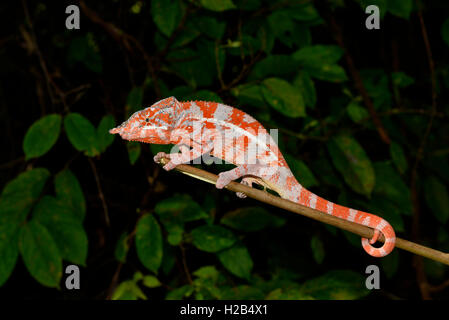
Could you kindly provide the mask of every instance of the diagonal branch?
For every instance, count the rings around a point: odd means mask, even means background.
[[[371,239],[374,233],[372,228],[342,219],[296,203],[270,194],[264,191],[249,187],[237,182],[230,182],[225,188],[234,192],[243,192],[249,197],[268,204],[314,219],[353,233],[365,238]],[[396,247],[427,258],[449,265],[449,254],[408,241],[400,238],[396,238]],[[189,165],[181,164],[176,167],[175,170],[203,181],[213,184],[215,184],[218,177],[217,175]],[[170,160],[162,158],[161,163],[165,164]],[[384,242],[385,238],[381,234],[379,241]]]

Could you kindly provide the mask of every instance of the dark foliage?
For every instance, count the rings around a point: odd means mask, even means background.
[[[448,1],[381,0],[278,1],[262,0],[136,0],[132,1],[77,2],[81,18],[80,30],[65,29],[68,2],[22,1],[1,2],[2,22],[0,41],[0,118],[1,138],[0,167],[0,294],[1,298],[130,299],[345,299],[448,298],[447,266],[397,250],[383,259],[372,258],[362,250],[359,237],[250,199],[239,199],[235,195],[176,172],[166,172],[153,162],[153,155],[167,146],[126,143],[107,132],[129,115],[165,97],[216,101],[240,108],[270,128],[279,128],[279,145],[298,180],[310,190],[334,202],[372,212],[389,220],[399,236],[443,251],[449,251],[448,221],[449,217],[449,137],[447,91],[449,87],[449,5]],[[65,290],[65,267],[73,263],[81,268],[81,290]],[[381,269],[381,291],[365,289],[366,266],[374,264]],[[380,9],[380,29],[368,30],[365,26],[367,4],[376,4]],[[222,165],[201,165],[207,171],[218,172],[227,169]]]

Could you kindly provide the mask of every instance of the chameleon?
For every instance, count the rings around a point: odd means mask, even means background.
[[[168,97],[157,102],[150,106],[131,115],[124,123],[108,131],[112,134],[118,134],[125,140],[154,144],[172,144],[178,146],[179,151],[167,154],[161,151],[153,157],[157,164],[164,157],[170,160],[162,167],[168,171],[180,164],[187,163],[206,155],[234,164],[236,168],[219,173],[215,188],[222,189],[231,181],[241,178],[241,183],[251,187],[255,184],[261,185],[278,193],[280,197],[340,218],[373,228],[374,232],[371,239],[362,238],[362,247],[372,257],[382,257],[388,255],[394,248],[396,239],[394,230],[388,222],[379,216],[333,203],[316,195],[305,188],[297,181],[273,138],[268,132],[255,118],[238,109],[218,102],[196,101],[179,102],[175,97]],[[386,240],[381,247],[374,247],[381,233]],[[237,196],[244,198],[245,194],[238,192]]]

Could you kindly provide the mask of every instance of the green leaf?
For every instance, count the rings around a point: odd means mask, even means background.
[[[392,78],[393,84],[399,87],[400,88],[404,88],[411,85],[415,82],[414,79],[403,72],[393,72],[392,74]]]
[[[288,117],[294,118],[303,117],[305,116],[305,106],[303,98],[300,91],[298,90],[285,80],[277,78],[270,78],[263,81],[262,92],[263,95],[268,104],[276,110]]]
[[[266,297],[265,299],[268,300],[313,300],[314,298],[308,295],[303,294],[299,288],[277,288],[269,293]]]
[[[216,280],[218,277],[219,273],[215,266],[204,266],[193,272],[193,276],[194,275],[197,277],[205,279],[212,279]]]
[[[44,196],[34,208],[33,211],[33,219],[46,228],[55,242],[60,254],[63,259],[79,265],[85,266],[86,262],[88,246],[88,241],[87,236],[80,221],[78,219],[65,204],[57,201],[54,197],[48,196]]]
[[[218,253],[218,257],[220,261],[226,269],[234,275],[241,278],[249,279],[251,275],[251,271],[253,267],[253,262],[249,253],[246,247],[241,245],[238,245],[222,251]]]
[[[297,178],[300,179],[300,183],[306,188],[309,188],[314,186],[318,186],[319,184],[314,175],[312,172],[302,160],[299,160],[292,156],[288,154],[284,154],[285,158],[295,177],[299,177]]]
[[[226,287],[220,288],[221,294],[220,300],[263,300],[265,296],[263,292],[258,288],[252,286],[246,285],[239,285],[234,287]],[[255,310],[254,313],[255,315]]]
[[[344,52],[341,48],[335,45],[314,45],[302,48],[294,53],[292,57],[302,65],[309,67],[315,67],[319,64],[325,63],[328,64],[333,64],[337,62],[342,56]]]
[[[270,28],[276,37],[278,37],[281,41],[289,46],[288,39],[289,41],[287,34],[292,33],[294,27],[294,23],[290,14],[290,11],[285,9],[278,9],[270,14],[267,19],[268,24]]]
[[[4,221],[12,222],[14,221],[18,223],[23,221],[40,195],[45,184],[50,175],[49,170],[42,168],[36,168],[20,174],[5,186],[0,197],[0,224]]]
[[[43,117],[36,121],[32,125],[28,130],[25,136],[23,143],[23,149],[25,154],[26,160],[39,157],[43,155],[49,151],[56,142],[59,136],[61,127],[61,123],[62,119],[59,114],[52,114]]]
[[[290,14],[294,19],[301,21],[311,21],[319,19],[320,17],[317,11],[313,5],[314,4],[310,2],[308,3],[300,3],[289,8]]]
[[[109,130],[114,127],[115,127],[115,120],[113,116],[109,114],[110,115],[105,115],[101,120],[97,129],[97,142],[100,152],[104,152],[111,143],[113,142],[115,135],[113,135],[109,134]]]
[[[18,246],[18,241],[19,229],[17,224],[7,221],[0,224],[0,287],[7,281],[13,271],[16,264],[17,259],[19,251]]]
[[[136,300],[139,298],[145,300],[147,299],[146,295],[144,294],[135,281],[131,280],[126,280],[119,284],[111,297],[112,300]]]
[[[140,260],[144,266],[152,272],[157,273],[162,261],[163,249],[162,236],[160,227],[157,221],[154,216],[149,214],[146,214],[142,216],[137,225],[136,237],[135,239],[137,254]]]
[[[343,51],[340,47],[332,45],[316,45],[305,47],[299,50],[292,55],[293,58],[298,61],[311,76],[321,80],[336,82],[347,80],[346,74],[343,68],[336,64],[343,54]]]
[[[388,162],[377,162],[373,165],[376,178],[375,186],[373,190],[373,194],[388,200],[394,204],[399,212],[408,215],[412,214],[411,192],[400,176]]]
[[[183,13],[182,12],[181,4],[179,0],[152,0],[151,3],[151,9],[152,17],[154,22],[158,28],[165,36],[169,37],[173,32],[179,24],[182,18]]]
[[[161,284],[159,280],[156,277],[151,275],[148,275],[143,277],[143,285],[149,288],[155,288],[161,286]]]
[[[224,34],[226,27],[226,22],[224,21],[220,21],[217,19],[213,17],[207,16],[197,16],[194,22],[194,23],[198,30],[205,34],[211,38],[216,39],[221,39]]]
[[[270,76],[279,76],[286,75],[297,72],[296,68],[299,64],[289,55],[269,55],[269,56],[256,63],[254,67],[248,77],[248,81],[259,79],[264,79]]]
[[[232,1],[233,0],[200,0],[200,4],[205,8],[209,10],[220,12],[236,8]]]
[[[343,68],[340,66],[336,64],[321,64],[320,66],[314,67],[306,68],[312,77],[313,77],[320,80],[334,82],[341,82],[347,80],[347,77],[345,72]]]
[[[128,239],[129,236],[127,232],[123,232],[120,236],[118,241],[117,242],[114,253],[115,258],[120,262],[125,263],[126,261],[126,257],[129,250],[129,246]]]
[[[56,195],[58,200],[63,203],[72,210],[73,214],[78,217],[79,221],[83,221],[85,216],[86,208],[85,200],[82,189],[76,176],[69,170],[65,169],[57,174],[54,179],[55,189]]]
[[[441,35],[445,43],[449,46],[449,18],[447,18],[443,23],[441,27]]]
[[[352,300],[359,299],[367,295],[369,291],[365,286],[365,277],[358,273],[347,270],[334,270],[314,279],[308,280],[301,285],[300,292],[303,296],[309,296],[321,300]]]
[[[393,161],[393,162],[401,174],[404,174],[408,167],[407,159],[406,158],[403,150],[401,146],[395,142],[393,140],[390,146],[390,155]]]
[[[190,285],[184,285],[184,286],[174,289],[169,292],[168,293],[165,298],[167,300],[181,300],[186,297],[189,297],[194,291],[194,286]]]
[[[128,157],[131,165],[134,165],[139,157],[141,152],[141,144],[135,141],[128,141],[126,144],[128,153]]]
[[[155,212],[159,215],[162,220],[167,220],[173,223],[182,223],[202,219],[208,218],[209,215],[202,209],[200,205],[196,202],[187,194],[178,194],[158,202],[155,207]]]
[[[424,193],[426,201],[428,206],[432,211],[436,219],[443,224],[447,222],[449,218],[449,194],[446,186],[438,179],[434,176],[430,176],[425,179],[424,185]]]
[[[367,118],[369,115],[365,108],[361,106],[358,102],[354,101],[351,101],[346,108],[346,110],[349,116],[353,122],[358,123]]]
[[[192,233],[193,244],[200,250],[208,252],[217,252],[233,245],[237,239],[235,235],[229,230],[225,228],[215,225],[203,225],[192,230],[191,235]]]
[[[246,104],[258,107],[262,107],[265,103],[263,99],[262,91],[261,90],[261,86],[253,84],[244,84],[235,87],[231,89],[231,94],[237,98],[242,105],[246,105]]]
[[[57,287],[62,275],[62,260],[57,246],[47,229],[36,221],[32,220],[21,227],[19,246],[21,255],[25,265],[32,276],[40,283],[45,286],[52,287]]]
[[[64,119],[64,126],[69,140],[76,150],[80,151],[84,151],[86,155],[91,157],[94,156],[99,155],[99,148],[97,144],[96,133],[96,129],[88,119],[78,113],[69,113]]]
[[[75,62],[79,62],[92,71],[98,73],[102,73],[102,58],[99,52],[99,48],[92,33],[88,32],[85,36],[79,36],[73,39],[69,46],[68,55],[68,61],[69,65],[73,65]]]
[[[323,262],[325,256],[325,252],[323,243],[319,237],[317,236],[313,236],[311,239],[311,243],[310,243],[313,255],[314,258],[317,263],[320,264]]]
[[[129,118],[133,113],[142,109],[143,97],[143,87],[134,87],[129,93],[127,97],[126,107],[125,108],[126,112],[126,117]]]
[[[375,174],[370,160],[364,150],[356,140],[349,136],[342,135],[331,138],[327,144],[327,147],[332,159],[334,165],[341,174],[346,183],[356,192],[368,196],[370,196],[375,184]]]
[[[276,216],[271,214],[263,208],[259,207],[244,207],[228,212],[221,218],[220,223],[230,227],[234,229],[248,232],[259,231],[266,228],[273,227],[280,227],[285,223],[285,219]]]
[[[387,11],[394,15],[408,20],[410,16],[410,14],[413,8],[413,0],[388,0],[387,3]]]
[[[315,107],[317,99],[316,94],[315,86],[313,81],[310,76],[306,71],[301,71],[295,79],[293,85],[299,89],[303,96],[305,105],[313,109]]]

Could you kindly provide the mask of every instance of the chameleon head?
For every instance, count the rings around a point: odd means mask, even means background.
[[[149,107],[134,113],[130,118],[117,127],[109,130],[109,133],[114,134],[119,134],[124,139],[156,144],[167,144],[170,140],[170,135],[175,123],[181,107],[180,103],[173,97],[169,97],[158,102]]]

